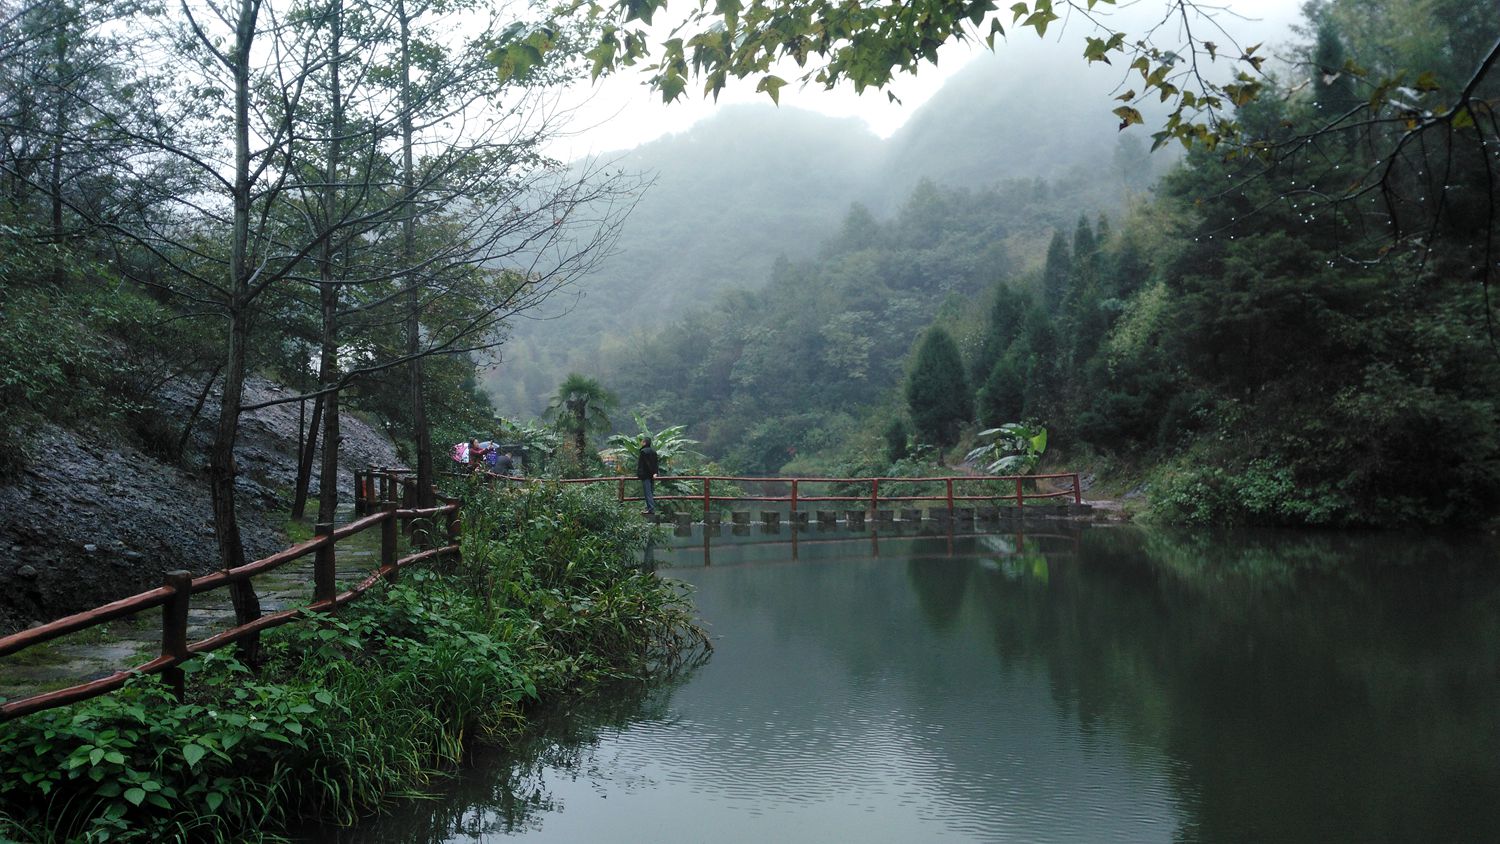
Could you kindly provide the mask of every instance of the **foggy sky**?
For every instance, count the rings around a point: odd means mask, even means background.
[[[550,150],[560,160],[575,160],[588,155],[633,148],[663,135],[682,132],[728,104],[769,101],[766,95],[754,92],[756,80],[731,80],[716,102],[698,95],[702,83],[690,84],[686,95],[671,105],[662,104],[660,96],[645,85],[646,74],[629,69],[593,83],[583,81],[566,92],[564,103],[576,111],[569,134],[556,140]],[[902,102],[890,103],[885,92],[869,89],[857,96],[850,84],[829,92],[815,86],[803,88],[791,82],[800,71],[794,64],[776,71],[790,83],[781,91],[780,104],[836,116],[860,118],[880,137],[889,137],[956,72],[987,50],[982,43],[944,45],[937,66],[924,66],[917,76],[900,76],[890,89]],[[1050,28],[1045,39],[1038,39],[1030,28],[1018,32],[1008,28],[1009,40],[996,42],[996,52],[1023,72],[1039,72],[1036,62],[1082,63],[1083,38],[1094,30],[1080,15],[1069,19],[1059,3],[1058,12],[1065,17]],[[1222,0],[1213,4],[1232,10],[1219,15],[1220,25],[1242,45],[1265,42],[1261,55],[1287,41],[1289,25],[1299,19],[1302,0]],[[1111,23],[1134,37],[1161,20],[1166,0],[1125,0],[1109,16]],[[1090,71],[1100,79],[1101,92],[1111,89],[1125,69],[1096,64]],[[1196,36],[1224,44],[1228,39],[1220,34],[1195,30]],[[1160,41],[1175,42],[1176,27],[1164,28]],[[1221,61],[1217,66],[1227,70],[1229,63]],[[665,33],[671,26],[658,26]]]

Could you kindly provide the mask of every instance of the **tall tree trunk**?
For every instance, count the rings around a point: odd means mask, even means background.
[[[414,447],[416,452],[416,499],[418,507],[429,507],[435,505],[432,443],[425,407],[424,362],[419,353],[421,348],[420,290],[415,278],[407,276],[405,280],[409,287],[407,334],[407,352],[411,357],[409,369]],[[405,1],[398,2],[401,44],[401,114],[403,153],[403,190],[408,203],[402,223],[402,266],[409,268],[415,264],[414,223],[415,209],[411,203],[414,195],[412,104],[410,86],[410,30]]]
[[[233,221],[229,270],[231,290],[227,304],[228,344],[218,422],[210,457],[210,480],[220,567],[227,570],[244,564],[243,544],[236,516],[234,452],[245,377],[249,327],[251,259],[249,243],[251,201],[249,138],[249,64],[259,6],[258,0],[241,0],[232,64],[235,83]],[[259,603],[252,584],[247,580],[231,584],[231,596],[238,626],[260,617]],[[241,654],[248,663],[258,659],[258,637],[241,640]]]
[[[326,391],[320,398],[323,415],[323,438],[318,522],[331,524],[334,520],[338,499],[338,479],[340,435],[339,394],[333,388],[339,380],[337,315],[339,300],[339,289],[333,264],[334,246],[330,234],[339,215],[339,197],[337,188],[341,158],[344,110],[341,83],[342,0],[333,0],[330,4],[330,96],[332,108],[322,203],[323,239],[319,250],[320,282],[319,287],[322,323],[320,369],[321,388]]]
[[[425,394],[424,359],[418,355],[420,348],[420,294],[414,286],[410,293],[411,314],[408,318],[408,353],[413,355],[410,365],[410,382],[412,406],[412,420],[417,462],[416,489],[417,507],[430,507],[437,503],[433,488],[435,471],[431,435],[425,408]]]
[[[333,284],[322,284],[320,294],[323,317],[323,329],[320,368],[320,378],[324,389],[329,391],[324,394],[322,460],[320,472],[320,488],[318,518],[319,523],[333,523],[338,497],[338,456],[340,435],[339,391],[330,389],[339,379],[337,356],[337,329],[335,316],[338,304],[338,287]]]
[[[320,441],[319,432],[324,403],[324,395],[319,395],[315,400],[306,440],[299,452],[298,471],[295,487],[291,518],[302,519],[305,515],[306,505],[309,491],[312,465],[317,452],[317,446]]]
[[[586,467],[585,453],[587,448],[586,406],[581,404],[576,406],[574,411],[575,419],[575,442],[580,471]]]
[[[70,71],[68,59],[71,18],[70,10],[64,7],[58,10],[57,32],[53,40],[54,51],[52,72],[54,76],[53,94],[55,98],[53,120],[53,135],[50,153],[48,187],[50,202],[50,222],[52,247],[52,281],[59,285],[64,282],[66,262],[61,247],[64,240],[62,181],[64,142],[68,129],[68,114],[65,81]]]

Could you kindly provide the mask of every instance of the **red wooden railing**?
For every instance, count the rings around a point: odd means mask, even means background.
[[[315,612],[327,612],[358,598],[381,580],[394,582],[403,567],[458,551],[459,505],[455,501],[429,509],[400,509],[395,501],[382,501],[377,512],[342,527],[323,524],[316,525],[317,536],[265,558],[238,567],[195,577],[184,571],[167,572],[163,586],[21,632],[0,639],[0,657],[125,616],[162,608],[162,654],[143,664],[98,679],[57,690],[0,703],[0,721],[102,695],[121,688],[133,675],[161,673],[180,699],[185,689],[181,665],[193,656],[213,651]],[[187,624],[191,595],[251,579],[308,555],[314,555],[312,603],[264,616],[195,642],[187,642]],[[339,594],[335,582],[335,545],[338,541],[378,526],[381,531],[380,565],[361,582]],[[396,558],[398,524],[420,518],[437,518],[446,516],[448,544]],[[387,475],[386,495],[396,488]]]
[[[701,482],[702,493],[654,495],[657,501],[679,500],[701,502],[708,512],[716,502],[765,502],[788,503],[792,512],[797,512],[799,504],[836,502],[863,503],[872,511],[879,509],[881,503],[914,502],[943,502],[951,512],[958,502],[978,502],[1013,503],[1017,507],[1024,507],[1028,501],[1072,498],[1074,504],[1082,504],[1080,476],[1077,472],[1020,476],[973,476],[849,478],[803,478],[712,476],[658,476],[658,489],[662,481]],[[784,495],[716,495],[713,491],[714,481],[742,485],[787,485],[790,491]],[[620,501],[641,501],[643,497],[626,495],[628,484],[633,485],[637,482],[624,476],[563,479],[564,484],[615,484]],[[943,493],[931,495],[899,495],[881,494],[881,484],[908,484],[943,483]],[[869,485],[868,495],[807,495],[803,488],[808,485]],[[978,483],[1004,483],[1008,489],[1003,495],[989,490],[981,494],[957,494],[956,486]],[[1025,489],[1025,481],[1067,480],[1066,488],[1049,492]],[[527,481],[524,477],[489,474],[496,480],[512,482]]]

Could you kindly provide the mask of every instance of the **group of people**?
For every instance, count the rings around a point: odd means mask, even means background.
[[[481,444],[476,437],[467,443],[467,465],[471,471],[487,470],[494,473],[510,475],[515,474],[517,467],[513,456],[492,443]],[[660,467],[658,454],[649,437],[643,437],[636,461],[636,476],[641,481],[646,515],[655,515],[654,480]],[[459,456],[458,447],[455,447],[455,457]]]
[[[509,475],[515,473],[516,467],[514,457],[509,453],[492,444],[487,447],[482,446],[476,438],[469,441],[468,446],[467,457],[469,468],[474,471],[485,469],[491,472]]]

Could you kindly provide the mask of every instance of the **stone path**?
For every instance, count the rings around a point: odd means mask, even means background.
[[[160,653],[160,611],[152,611],[139,616],[116,620],[0,659],[0,698],[17,698],[106,676],[119,670],[148,661]],[[253,580],[264,614],[307,604],[312,596],[312,559],[311,555]],[[188,641],[196,641],[233,626],[234,616],[227,588],[194,595],[189,609]],[[372,528],[337,543],[337,578],[341,583],[361,581],[378,564],[380,532]],[[336,515],[336,524],[344,524],[356,518],[352,508],[341,508]]]

